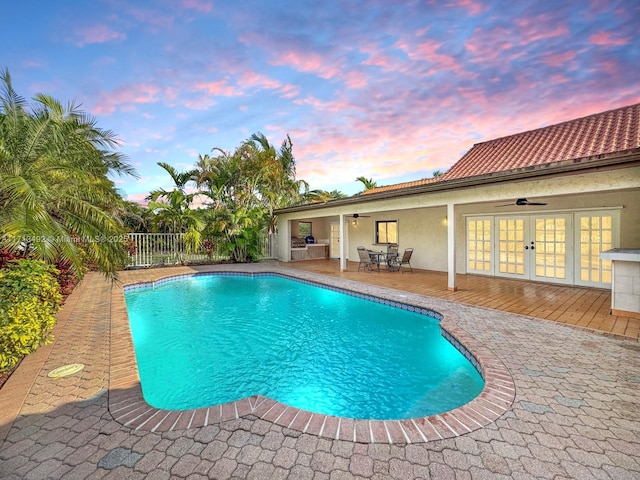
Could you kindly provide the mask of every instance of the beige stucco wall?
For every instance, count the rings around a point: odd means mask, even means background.
[[[520,214],[536,212],[571,212],[576,210],[620,207],[620,241],[618,246],[622,248],[640,248],[640,166],[595,172],[566,174],[533,179],[474,186],[403,197],[381,199],[360,204],[338,206],[284,214],[279,217],[279,222],[287,222],[298,219],[306,219],[314,222],[314,235],[317,239],[316,223],[324,222],[329,237],[329,223],[338,221],[340,213],[370,215],[370,218],[359,218],[356,226],[352,225],[352,219],[345,217],[349,260],[357,260],[357,246],[362,245],[367,248],[383,249],[374,245],[374,221],[398,219],[400,249],[411,247],[415,248],[412,264],[418,268],[442,271],[447,271],[447,233],[443,220],[446,215],[446,205],[450,202],[455,205],[456,239],[456,271],[463,274],[466,270],[466,215],[496,215],[512,213]],[[546,206],[506,207],[495,207],[522,197],[535,201],[547,202]],[[280,258],[286,258],[286,251],[280,241]]]
[[[445,271],[447,263],[446,253],[447,247],[447,235],[445,219],[446,207],[435,207],[433,208],[415,209],[371,214],[371,218],[358,218],[357,225],[353,225],[352,218],[348,223],[348,232],[349,239],[348,259],[357,261],[358,257],[357,250],[358,245],[373,250],[386,250],[386,245],[375,244],[375,221],[395,220],[398,222],[398,237],[399,249],[401,253],[406,248],[415,248],[411,261],[412,266],[424,269]],[[441,252],[446,252],[443,256]]]

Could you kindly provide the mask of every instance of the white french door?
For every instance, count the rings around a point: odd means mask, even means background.
[[[497,263],[496,268],[496,275],[522,278],[529,278],[529,268],[526,268],[529,258],[528,235],[528,225],[525,227],[525,219],[520,217],[503,217],[496,220],[496,236],[498,240],[496,256]],[[527,249],[525,252],[525,245]]]
[[[595,211],[588,212],[472,217],[467,218],[467,272],[558,283],[607,287],[611,281],[611,263],[599,258],[600,253],[617,245],[619,211]]]
[[[340,257],[340,224],[338,223],[334,222],[330,224],[330,258],[334,259]]]
[[[533,238],[529,244],[532,263],[531,268],[531,278],[546,281],[551,281],[557,283],[573,283],[573,238],[571,226],[572,214],[557,215],[547,216],[536,216],[531,218],[530,225],[533,231]]]
[[[497,266],[495,274],[502,276],[553,282],[558,283],[572,283],[571,226],[571,215],[562,214],[540,215],[505,217],[496,217],[497,256]]]

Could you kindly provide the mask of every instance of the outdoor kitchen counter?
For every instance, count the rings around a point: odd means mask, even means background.
[[[302,260],[321,259],[325,259],[329,257],[329,244],[324,244],[319,243],[317,244],[308,244],[303,247],[299,248],[291,248],[291,261]]]
[[[636,318],[640,318],[640,249],[621,249],[617,248],[603,252],[599,255],[603,259],[607,259],[612,261],[612,278],[611,313],[614,315],[630,316]]]

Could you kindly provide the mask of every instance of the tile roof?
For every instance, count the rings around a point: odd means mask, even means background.
[[[449,170],[440,178],[444,180],[459,179],[570,160],[584,159],[598,155],[622,152],[640,147],[640,104],[635,104],[546,127],[476,144]]]
[[[599,155],[626,151],[640,148],[640,104],[635,104],[553,125],[476,144],[442,176],[374,188],[362,193],[369,194],[398,190],[448,180],[466,178],[571,160],[575,161]]]
[[[436,177],[434,178],[427,178],[414,181],[400,183],[391,185],[376,187],[362,192],[363,195],[383,192],[405,188],[437,182],[441,177]]]

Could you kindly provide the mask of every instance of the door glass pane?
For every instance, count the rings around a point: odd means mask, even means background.
[[[524,219],[502,219],[498,221],[498,226],[500,238],[499,247],[499,261],[498,268],[499,272],[521,275],[525,273],[525,257],[524,227],[525,223]]]
[[[468,260],[467,267],[469,271],[484,272],[490,272],[491,268],[491,229],[490,227],[491,221],[487,219],[469,219],[467,223],[467,239]]]
[[[582,214],[580,221],[580,278],[582,282],[590,283],[611,284],[611,261],[600,259],[600,253],[613,248],[612,242],[613,234],[613,223],[611,214]]]
[[[565,244],[567,223],[565,218],[559,217],[554,218],[536,219],[535,223],[536,229],[535,236],[536,240],[535,271],[535,276],[551,279],[566,279],[565,258]]]

